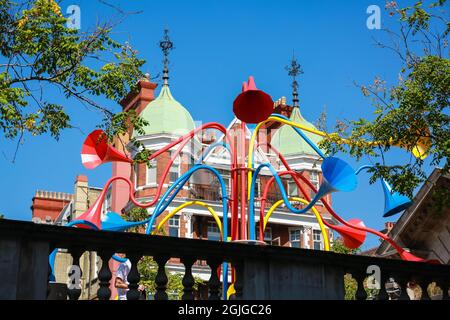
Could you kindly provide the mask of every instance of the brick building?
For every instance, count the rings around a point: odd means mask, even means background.
[[[150,123],[144,129],[144,134],[140,135],[131,128],[127,134],[115,138],[114,147],[132,157],[136,152],[129,142],[133,136],[149,150],[157,151],[198,126],[186,108],[173,97],[169,84],[168,69],[166,64],[164,71],[164,82],[157,97],[154,93],[158,86],[145,77],[137,82],[138,90],[129,94],[121,103],[123,110],[135,109],[138,115]],[[209,148],[225,138],[216,131],[206,130],[194,136],[190,143],[186,144],[178,158],[174,161],[165,180],[160,182],[162,176],[177,146],[157,157],[148,168],[145,164],[130,165],[129,163],[112,162],[112,174],[130,177],[134,185],[134,195],[139,202],[147,202],[152,200],[160,183],[162,183],[162,193],[183,174],[189,170],[204,152],[202,162],[218,170],[225,182],[228,196],[231,186],[230,153],[223,147]],[[282,153],[293,170],[300,172],[318,188],[322,179],[320,157],[297,134],[291,127],[272,122],[262,127],[258,136],[258,145],[255,150],[255,165],[268,162],[279,172],[287,170],[278,157],[267,145],[268,143]],[[273,213],[264,234],[266,244],[324,250],[324,241],[319,224],[311,211],[301,215],[291,213],[282,203]],[[32,212],[35,220],[48,216],[52,222],[63,224],[74,219],[86,210],[102,190],[88,186],[87,177],[79,176],[76,181],[74,194],[61,196],[61,199],[43,199],[42,195],[47,193],[39,191],[33,199]],[[208,210],[198,205],[185,208],[169,219],[162,233],[169,236],[195,238],[213,240],[220,240],[219,228]],[[209,172],[199,171],[194,174],[157,220],[157,224],[168,213],[187,201],[200,200],[210,205],[222,220],[223,214],[222,201],[218,179]],[[123,213],[133,209],[134,205],[128,198],[129,192],[127,183],[116,180],[108,191],[103,207],[103,214],[109,211]],[[274,102],[274,112],[288,116],[290,120],[308,127],[316,128],[302,117],[296,91],[294,91],[293,106],[287,105],[285,96]],[[263,169],[257,182],[255,205],[256,229],[259,224],[260,199],[265,188],[272,176],[269,170]],[[244,135],[246,151],[252,131],[246,126],[242,133],[240,120],[235,118],[228,124],[227,129],[233,139],[237,139],[240,135]],[[289,196],[303,198],[291,176],[282,176],[282,182]],[[265,212],[276,202],[281,199],[281,194],[275,182],[268,190]],[[195,275],[205,280],[209,279],[210,272],[206,264],[198,262],[193,269]],[[171,259],[168,264],[169,271],[181,270],[182,266],[177,260]],[[331,221],[331,216],[327,213],[322,203],[318,202],[316,208],[324,218]],[[97,268],[97,259],[90,256],[86,263],[89,269]],[[318,136],[305,132],[308,137],[316,143],[321,140]],[[85,283],[90,283],[96,279],[86,276]],[[300,207],[305,205],[298,202],[292,202],[295,206]],[[302,182],[304,188],[313,195],[308,186]],[[148,209],[149,216],[153,213],[154,206]],[[333,233],[326,229],[328,236],[332,239]],[[326,199],[331,205],[331,195],[327,195]],[[114,274],[114,264],[110,263]],[[46,202],[50,207],[46,208]]]

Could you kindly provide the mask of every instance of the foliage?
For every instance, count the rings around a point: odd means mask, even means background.
[[[2,214],[0,214],[0,219],[4,219],[6,217]]]
[[[321,142],[321,146],[331,154],[341,151],[359,159],[364,156],[370,156],[375,166],[368,170],[371,174],[371,183],[380,178],[386,179],[396,191],[411,197],[414,189],[426,180],[425,161],[411,156],[409,163],[387,164],[384,155],[394,146],[399,146],[411,152],[418,143],[423,145],[433,166],[442,166],[443,172],[449,172],[448,158],[450,151],[450,118],[448,111],[450,96],[450,65],[448,45],[448,37],[450,26],[443,13],[445,0],[440,0],[425,7],[423,1],[417,1],[413,6],[398,8],[396,2],[390,1],[386,7],[391,12],[391,16],[398,16],[399,30],[384,30],[397,41],[393,45],[377,42],[380,47],[392,50],[401,58],[399,81],[395,86],[390,87],[378,76],[372,85],[357,85],[365,96],[370,97],[374,108],[374,120],[362,119],[340,122],[336,133],[330,135]],[[443,203],[450,203],[448,192]],[[422,50],[416,49],[419,45]]]
[[[343,254],[356,254],[360,251],[359,248],[355,249],[350,249],[345,246],[342,239],[340,238],[336,238],[331,245],[330,251]]]
[[[98,104],[94,97],[104,97],[117,103],[130,91],[136,90],[135,83],[144,76],[140,70],[145,61],[137,57],[137,53],[128,43],[120,44],[110,37],[113,28],[112,24],[97,25],[91,33],[66,27],[66,19],[62,14],[60,8],[55,0],[32,0],[24,1],[0,0],[0,128],[5,138],[18,140],[18,146],[23,142],[26,136],[35,136],[47,133],[58,140],[62,130],[73,127],[69,113],[69,107],[73,101],[77,101],[88,109],[100,111],[104,118],[102,125],[106,130],[110,138],[124,133],[131,123],[138,131],[146,124],[132,112],[120,112],[114,115],[114,109],[110,106]],[[139,148],[139,143],[133,140],[134,145]]]
[[[155,294],[156,290],[156,285],[155,280],[157,273],[158,267],[156,262],[150,257],[143,257],[138,264],[138,269],[141,276],[140,284],[144,285],[147,293]],[[182,284],[183,274],[177,272],[171,273],[166,271],[168,279],[167,288],[166,292],[168,293],[170,299],[177,300],[181,299],[183,292],[183,286]],[[198,286],[205,282],[199,278],[194,276],[195,283],[193,289],[198,291]]]

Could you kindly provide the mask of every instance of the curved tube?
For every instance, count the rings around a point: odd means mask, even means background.
[[[175,197],[181,189],[184,184],[181,184],[182,181],[186,182],[190,177],[193,173],[201,169],[207,170],[213,173],[217,177],[219,181],[221,186],[223,207],[223,240],[227,239],[227,226],[228,208],[227,201],[228,197],[226,193],[226,188],[223,179],[216,169],[206,165],[197,165],[189,170],[184,174],[171,186],[168,189],[161,199],[154,211],[147,226],[146,234],[148,234],[152,231],[154,222],[157,217],[162,213],[161,209],[161,205],[172,191],[180,184],[177,189],[172,195],[171,197]]]
[[[311,146],[320,157],[325,158],[325,156],[321,150],[303,133],[300,129],[314,133],[322,136],[326,136],[326,134],[317,130],[312,129],[302,125],[295,123],[291,121],[286,117],[282,115],[276,114],[272,114],[268,119],[258,124],[253,132],[249,142],[248,159],[248,163],[247,167],[251,169],[254,165],[254,148],[257,135],[261,126],[266,123],[270,121],[276,121],[285,124],[290,125],[296,132],[298,134]],[[251,170],[248,175],[248,189],[250,187],[252,176]]]
[[[360,167],[355,171],[355,175],[357,175],[363,170],[364,170],[374,167],[373,165],[364,165]]]
[[[200,164],[203,160],[205,155],[213,149],[221,146],[228,150],[231,156],[231,150],[229,144],[226,143],[222,141],[219,142],[216,142],[208,146],[202,153],[200,157],[195,163],[196,164]]]
[[[211,213],[215,220],[217,224],[220,231],[222,238],[222,224],[219,217],[218,216],[215,212],[213,208],[205,203],[200,201],[189,201],[179,206],[167,215],[164,218],[152,232],[151,234],[156,234],[167,221],[174,215],[186,207],[194,205],[198,205],[203,207],[207,209]]]
[[[306,212],[313,207],[316,202],[319,201],[322,195],[316,192],[315,196],[308,204],[305,208],[301,209],[297,209],[290,204],[289,200],[281,180],[277,173],[271,164],[265,163],[258,166],[252,178],[250,189],[249,212],[251,216],[250,221],[250,240],[255,240],[254,228],[255,228],[254,202],[254,193],[256,181],[260,171],[263,167],[267,167],[271,172],[276,182],[279,187],[280,192],[284,202],[291,212],[298,214],[301,214]]]
[[[324,239],[324,247],[325,251],[329,251],[330,250],[329,243],[329,239],[323,222],[322,218],[320,214],[315,207],[311,207],[313,212],[316,217],[320,227],[322,235]],[[273,205],[272,206],[264,217],[263,230],[264,231],[268,222],[268,221],[272,214],[275,210],[284,200],[279,200]],[[308,201],[302,198],[296,197],[290,197],[289,200],[302,202],[302,203],[306,204],[310,203]]]
[[[350,228],[371,233],[388,242],[400,255],[402,259],[406,260],[421,261],[425,260],[414,256],[405,250],[400,246],[392,239],[384,234],[373,229],[366,227],[361,227],[354,225],[350,224],[338,215],[331,207],[325,199],[322,199],[322,203],[330,214],[337,220],[344,225]],[[292,171],[290,167],[282,154],[272,146],[269,144],[267,144],[280,158],[286,168],[290,171]],[[297,174],[307,185],[312,191],[317,193],[317,190],[313,184],[306,178],[302,174]],[[305,198],[307,201],[311,200],[309,196],[301,186],[300,184],[296,182]],[[264,196],[266,195],[270,185],[274,180],[273,178],[267,183]],[[332,225],[327,224],[326,220],[323,220],[328,227],[333,228]],[[263,205],[264,197],[261,205],[261,210],[264,210]],[[296,180],[295,176],[292,177]],[[364,166],[359,169],[361,169],[366,166]]]

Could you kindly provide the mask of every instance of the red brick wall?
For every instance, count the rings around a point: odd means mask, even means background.
[[[62,210],[71,200],[57,199],[53,199],[37,197],[33,197],[32,202],[31,211],[32,209],[32,218],[38,217],[45,222],[46,216],[50,216],[51,220],[54,221],[59,215]]]

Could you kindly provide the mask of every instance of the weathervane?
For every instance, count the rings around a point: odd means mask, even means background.
[[[288,72],[288,75],[292,77],[293,98],[293,107],[299,107],[298,90],[298,83],[296,79],[297,76],[304,73],[302,68],[300,64],[296,60],[294,53],[291,61],[289,66],[288,64],[285,68]]]
[[[164,35],[163,40],[159,42],[159,45],[164,55],[164,61],[163,59],[164,66],[163,77],[164,85],[168,85],[169,73],[168,65],[169,63],[168,54],[169,56],[170,51],[174,49],[173,44],[170,39],[169,36],[169,31],[170,30],[166,29],[164,31]]]

